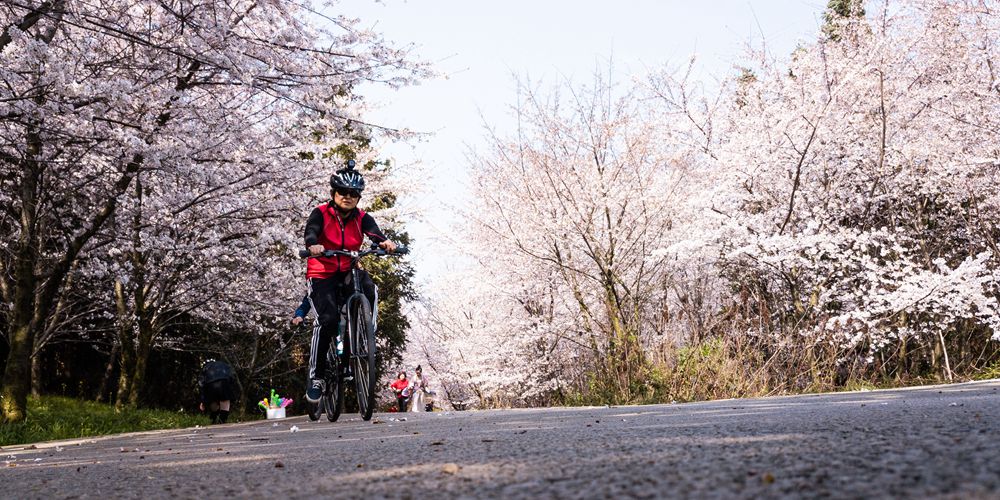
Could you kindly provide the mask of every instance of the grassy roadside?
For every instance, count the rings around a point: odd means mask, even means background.
[[[209,424],[209,418],[203,414],[145,409],[127,409],[118,411],[111,405],[57,396],[29,397],[28,406],[28,416],[25,421],[13,424],[0,424],[0,446],[129,432],[190,427]]]

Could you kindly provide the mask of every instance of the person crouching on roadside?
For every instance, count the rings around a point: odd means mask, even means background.
[[[199,378],[200,397],[201,401],[199,407],[201,411],[207,411],[211,418],[212,424],[225,424],[229,416],[231,401],[237,398],[237,389],[235,381],[235,373],[227,363],[209,358],[203,366]]]

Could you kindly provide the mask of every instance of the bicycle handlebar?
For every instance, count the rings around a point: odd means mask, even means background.
[[[408,254],[409,250],[406,246],[398,245],[395,251],[390,253],[380,248],[377,244],[373,244],[371,249],[359,252],[336,250],[325,250],[319,255],[314,257],[325,257],[342,256],[354,258],[358,258],[373,254],[379,256],[402,255]],[[314,258],[308,249],[300,249],[298,253],[300,258]]]

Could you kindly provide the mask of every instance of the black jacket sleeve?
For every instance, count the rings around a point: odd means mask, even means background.
[[[323,232],[323,215],[319,208],[314,208],[307,221],[304,232],[304,240],[306,247],[318,244],[319,235]]]
[[[379,243],[388,239],[381,230],[373,217],[370,214],[366,213],[362,219],[362,232],[370,238],[374,243]]]

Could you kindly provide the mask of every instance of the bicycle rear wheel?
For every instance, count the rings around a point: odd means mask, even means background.
[[[364,420],[370,420],[374,411],[375,401],[375,388],[378,378],[376,363],[376,350],[375,337],[370,306],[366,297],[361,297],[353,303],[350,318],[349,326],[351,330],[353,355],[351,357],[355,380],[359,410]]]
[[[328,354],[328,366],[330,367],[326,381],[326,390],[321,402],[329,422],[334,422],[339,418],[343,404],[344,385],[340,373],[340,367],[339,356],[335,353],[336,349],[331,346],[331,350]]]

